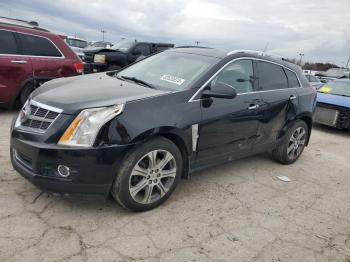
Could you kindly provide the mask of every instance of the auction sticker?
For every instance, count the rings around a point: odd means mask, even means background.
[[[333,90],[332,89],[332,88],[327,86],[324,86],[320,88],[319,91],[324,93],[328,93]]]
[[[174,76],[168,75],[163,75],[160,79],[164,81],[166,81],[174,84],[181,85],[185,82],[185,79],[179,78]]]

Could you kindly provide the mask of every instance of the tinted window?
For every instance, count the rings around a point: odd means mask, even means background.
[[[22,48],[22,53],[25,55],[42,56],[46,56],[61,57],[61,54],[57,49],[48,39],[31,35],[23,34],[19,34],[20,40],[21,38]]]
[[[271,63],[258,61],[257,64],[258,64],[259,78],[259,89],[262,90],[271,90],[288,88],[288,84],[286,75],[282,67]]]
[[[217,82],[221,82],[229,85],[235,88],[238,93],[245,93],[253,91],[253,83],[254,79],[253,70],[253,65],[251,60],[240,60],[230,64],[219,73],[212,82],[211,85],[212,87]]]
[[[150,47],[149,45],[137,45],[134,50],[134,52],[139,52],[143,55],[146,56],[150,55],[151,52]]]
[[[289,87],[290,88],[300,87],[300,85],[298,80],[294,72],[291,71],[286,69],[285,71],[287,75]]]
[[[13,33],[8,31],[4,31],[0,30],[0,54],[16,54],[17,52],[17,47],[15,38]]]

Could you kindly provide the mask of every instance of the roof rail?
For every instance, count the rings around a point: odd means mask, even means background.
[[[4,24],[13,25],[30,28],[40,30],[49,32],[48,31],[50,30],[41,27],[40,28],[38,22],[34,21],[28,21],[20,19],[11,18],[0,16],[0,23]]]
[[[230,55],[236,53],[244,53],[257,55],[264,56],[276,59],[280,59],[281,60],[286,61],[286,59],[278,55],[273,54],[264,52],[263,51],[251,50],[234,50],[227,53],[227,55]]]
[[[174,48],[197,48],[210,49],[214,49],[210,47],[201,46],[193,45],[184,45],[182,46],[177,46]]]

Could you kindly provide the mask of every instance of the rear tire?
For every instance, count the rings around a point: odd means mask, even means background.
[[[307,124],[302,120],[298,120],[291,127],[286,134],[284,139],[279,146],[275,148],[272,152],[272,157],[277,161],[283,164],[291,164],[295,162],[299,158],[303,151],[305,147],[308,137],[309,132]]]
[[[163,137],[158,137],[138,146],[130,151],[126,156],[122,163],[112,187],[112,194],[114,198],[121,206],[134,211],[144,211],[152,209],[160,205],[169,198],[176,186],[181,175],[183,163],[181,153],[176,145],[169,140]]]
[[[23,106],[29,97],[30,95],[34,90],[35,89],[33,83],[27,83],[22,89],[19,97],[19,101],[21,105],[22,106]]]

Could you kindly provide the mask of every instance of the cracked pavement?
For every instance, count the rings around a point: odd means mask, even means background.
[[[266,154],[259,155],[212,168],[192,175],[190,180],[182,180],[170,199],[160,207],[154,210],[142,213],[134,213],[124,210],[110,199],[105,202],[104,197],[56,195],[42,192],[19,175],[11,166],[9,155],[9,130],[14,111],[0,111],[0,261],[184,261],[350,261],[350,133],[316,125],[313,131],[310,144],[295,164],[287,166],[276,163]],[[277,179],[279,175],[287,176],[293,181],[285,183]]]

